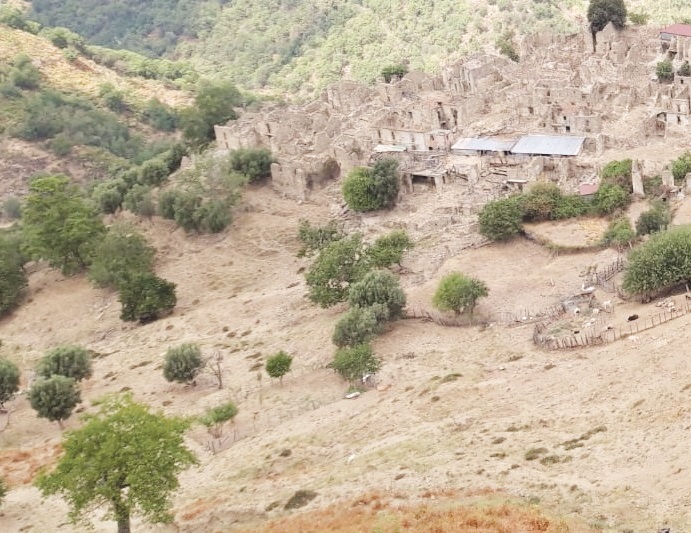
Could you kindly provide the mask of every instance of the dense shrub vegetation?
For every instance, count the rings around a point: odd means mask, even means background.
[[[163,369],[163,375],[167,381],[173,381],[183,383],[188,383],[192,382],[202,369],[204,365],[204,361],[202,357],[201,350],[198,345],[191,343],[187,343],[176,347],[169,348],[166,354]]]
[[[397,198],[400,186],[396,160],[391,159],[381,159],[375,163],[372,168],[360,167],[355,169],[343,180],[342,189],[344,198],[349,207],[355,211],[363,212],[376,210],[391,207]]]

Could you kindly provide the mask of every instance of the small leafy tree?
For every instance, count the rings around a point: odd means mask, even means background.
[[[226,422],[232,421],[238,412],[237,406],[232,402],[228,402],[226,403],[209,409],[200,421],[207,429],[213,438],[220,438],[223,433],[223,428]]]
[[[433,297],[433,305],[438,309],[442,311],[447,311],[452,310],[456,315],[460,314],[462,310],[468,310],[471,317],[471,319],[478,299],[488,295],[488,290],[485,283],[476,278],[470,277],[457,272],[452,272],[442,278]]]
[[[371,308],[352,307],[337,323],[332,338],[333,343],[339,347],[360,345],[369,341],[378,333],[379,329],[377,317]]]
[[[673,81],[674,77],[674,70],[671,61],[667,60],[664,60],[657,63],[656,70],[656,74],[659,81],[664,82],[669,82]]]
[[[20,372],[18,366],[12,362],[4,358],[0,358],[0,408],[4,408],[4,404],[12,399],[17,391],[19,390],[20,376]]]
[[[361,234],[356,234],[333,242],[323,248],[306,275],[306,281],[309,288],[309,299],[325,308],[346,300],[350,285],[360,280],[369,268],[365,255]]]
[[[35,258],[48,260],[51,266],[61,269],[65,275],[81,271],[89,264],[94,245],[105,232],[105,228],[93,208],[86,203],[77,188],[69,183],[67,176],[49,176],[33,179],[29,186],[30,192],[27,198],[23,216],[23,230],[27,251]]]
[[[522,231],[522,220],[523,214],[520,197],[515,196],[509,198],[492,201],[485,205],[479,214],[479,232],[488,239],[495,241],[504,241],[513,237]]]
[[[671,163],[671,168],[674,180],[678,184],[682,183],[688,173],[691,173],[691,152],[687,151],[678,158]]]
[[[153,216],[155,213],[155,206],[151,196],[151,187],[147,185],[136,183],[132,187],[124,196],[123,200],[123,204],[125,208],[133,213],[147,218]]]
[[[58,375],[74,379],[76,381],[80,381],[92,377],[92,365],[90,356],[85,348],[78,346],[60,346],[50,350],[46,356],[38,363],[36,370],[36,374],[41,377],[47,379],[54,375]]]
[[[143,235],[131,224],[123,223],[117,223],[110,228],[103,239],[95,247],[92,262],[89,269],[89,277],[97,286],[115,288],[123,283],[134,273],[144,273],[152,271],[155,250],[148,245]]]
[[[371,344],[362,344],[351,347],[341,348],[336,353],[331,366],[343,379],[352,383],[361,379],[365,374],[372,373],[376,373],[381,367],[381,360],[373,356]]]
[[[2,211],[6,217],[12,220],[20,219],[22,214],[22,203],[17,197],[13,196],[8,196],[2,203]]]
[[[405,65],[401,64],[395,64],[387,66],[382,69],[381,74],[384,79],[386,83],[390,83],[394,78],[394,77],[401,78],[408,73],[408,69]]]
[[[371,211],[391,207],[394,203],[399,193],[400,185],[397,168],[398,163],[392,159],[383,159],[376,162],[373,168],[360,167],[355,169],[343,180],[342,189],[344,198],[350,209],[361,212]]]
[[[240,149],[231,151],[230,158],[231,168],[247,177],[250,183],[256,183],[265,179],[271,176],[271,166],[275,161],[269,150],[262,148],[257,149]]]
[[[522,199],[522,203],[523,219],[530,221],[542,221],[552,219],[552,214],[558,206],[562,196],[561,192],[557,185],[552,183],[536,183]]]
[[[687,77],[691,76],[691,65],[690,65],[688,60],[685,60],[682,64],[677,72],[678,75],[682,77]]]
[[[124,182],[113,180],[112,181],[101,183],[94,187],[92,194],[92,198],[102,213],[109,214],[115,213],[122,205],[124,197],[123,194],[118,185],[124,185]]]
[[[206,145],[214,139],[214,125],[221,124],[238,117],[233,107],[243,104],[244,99],[238,89],[229,82],[212,82],[204,80],[199,84],[194,106],[181,111],[179,120],[185,141],[194,147],[200,148]]]
[[[349,304],[353,307],[368,308],[376,304],[380,304],[386,306],[386,315],[388,319],[395,320],[401,316],[406,303],[406,298],[398,280],[391,272],[383,270],[375,270],[369,272],[359,281],[350,287],[348,298]]]
[[[163,374],[165,379],[170,382],[188,383],[192,382],[204,367],[205,363],[202,357],[201,350],[197,344],[191,343],[186,343],[176,347],[172,347],[167,350],[163,367]]]
[[[21,298],[24,289],[28,282],[23,266],[25,259],[21,253],[20,248],[20,242],[19,238],[9,235],[8,236],[0,235],[0,316],[1,316],[15,307]]]
[[[636,233],[640,236],[659,232],[665,230],[671,222],[671,214],[666,204],[658,201],[653,204],[652,209],[642,213],[636,223]]]
[[[635,12],[628,12],[628,18],[632,24],[640,26],[642,25],[646,25],[650,19],[650,15],[646,13],[642,12],[639,13]]]
[[[145,323],[155,320],[165,313],[172,311],[177,302],[175,289],[176,285],[161,278],[152,273],[135,273],[130,275],[119,284],[119,297],[122,307],[120,318],[125,321],[138,321]]]
[[[62,446],[64,453],[53,472],[42,472],[34,482],[44,496],[59,494],[65,498],[70,508],[70,520],[75,523],[96,508],[106,504],[117,523],[118,533],[130,533],[130,516],[140,513],[148,522],[171,522],[171,495],[179,486],[178,475],[181,471],[197,463],[195,456],[184,444],[184,433],[189,426],[189,421],[153,413],[145,406],[134,402],[130,395],[120,398],[111,397],[102,404],[98,415],[89,417],[81,428],[67,433]]]
[[[666,287],[670,287],[680,283],[691,283],[691,263],[688,259],[691,255],[691,226],[686,225],[671,228],[667,231],[654,234],[648,241],[632,250],[629,255],[622,286],[625,291],[632,294],[649,294]]]
[[[31,407],[37,412],[38,417],[42,418],[46,418],[50,421],[57,421],[61,428],[63,427],[63,421],[70,417],[77,404],[81,402],[80,392],[77,383],[74,379],[60,375],[52,375],[50,378],[38,380],[32,387],[29,392],[29,399]]]
[[[602,214],[610,214],[619,209],[624,209],[628,204],[630,200],[629,194],[623,188],[618,185],[610,184],[602,184],[595,194],[594,205],[598,212]]]
[[[374,243],[367,250],[367,254],[370,260],[371,265],[376,268],[385,268],[395,264],[400,265],[402,258],[404,252],[412,248],[413,244],[406,232],[403,230],[395,230],[376,239]]]
[[[283,351],[280,351],[269,358],[266,363],[266,371],[269,376],[273,378],[278,378],[281,383],[284,375],[290,371],[293,359],[294,358]]]
[[[602,239],[602,243],[608,246],[613,246],[619,250],[632,244],[636,237],[634,230],[632,228],[628,218],[624,216],[611,221]]]
[[[296,256],[301,257],[308,257],[319,251],[332,242],[343,238],[343,232],[339,229],[335,220],[331,220],[324,226],[312,226],[308,220],[301,220],[298,231],[298,239],[302,242],[302,247]]]
[[[154,186],[158,185],[166,179],[170,172],[168,165],[162,158],[157,157],[146,161],[139,167],[139,181],[141,184]]]
[[[610,22],[618,29],[622,29],[625,25],[627,16],[627,9],[624,0],[590,0],[587,12],[587,18],[590,24],[591,32],[594,34],[604,29],[606,25]]]

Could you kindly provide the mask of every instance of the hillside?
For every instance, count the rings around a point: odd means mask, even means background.
[[[226,77],[245,87],[264,87],[278,91],[310,93],[343,76],[365,81],[374,81],[384,66],[404,62],[411,68],[433,73],[442,65],[464,57],[468,52],[494,46],[498,38],[514,32],[516,36],[545,31],[569,33],[585,25],[586,0],[566,0],[558,2],[541,2],[529,0],[436,0],[432,2],[416,2],[393,0],[319,0],[315,1],[241,0],[230,2],[195,2],[195,9],[188,8],[190,2],[150,2],[145,10],[132,10],[129,2],[105,3],[92,0],[84,2],[66,2],[51,0],[34,0],[33,9],[37,19],[50,25],[64,25],[99,43],[141,51],[146,43],[167,40],[160,52],[170,57],[188,58],[206,75]],[[628,0],[629,11],[649,14],[652,26],[691,18],[691,5],[681,0],[664,0],[652,3],[644,0]],[[120,34],[105,34],[118,28],[124,28]],[[185,11],[186,17],[180,21],[179,13]],[[107,15],[110,24],[102,24]]]

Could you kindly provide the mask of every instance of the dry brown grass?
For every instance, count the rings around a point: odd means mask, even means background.
[[[367,494],[350,503],[335,504],[328,507],[294,516],[279,518],[262,525],[255,524],[252,528],[243,531],[261,533],[395,533],[408,531],[418,533],[509,533],[513,532],[530,533],[590,533],[596,531],[587,526],[548,516],[537,507],[510,500],[499,494],[472,496],[458,494],[454,497],[449,493],[437,495],[425,493],[420,495],[429,502],[401,506],[400,500],[374,492]]]

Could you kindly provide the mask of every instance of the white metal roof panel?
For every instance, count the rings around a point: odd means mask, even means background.
[[[486,151],[510,151],[516,141],[514,140],[507,140],[488,138],[461,138],[452,146],[452,150],[463,150]]]
[[[531,135],[527,135],[520,138],[510,151],[514,154],[543,155],[557,155],[574,156],[580,153],[585,137],[573,136],[532,135]]]

